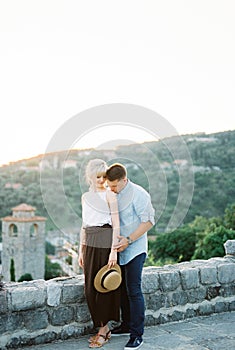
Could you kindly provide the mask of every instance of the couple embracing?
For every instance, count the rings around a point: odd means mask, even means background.
[[[140,186],[130,181],[127,176],[127,172],[124,165],[116,163],[108,167],[105,161],[98,159],[93,159],[88,162],[86,169],[86,179],[89,185],[89,191],[82,195],[82,218],[83,222],[80,235],[79,264],[83,269],[85,278],[85,294],[95,329],[98,328],[98,333],[89,339],[89,348],[95,348],[102,347],[113,336],[128,334],[130,338],[123,350],[139,349],[143,343],[145,306],[141,286],[142,269],[147,255],[147,232],[154,224],[154,211],[149,193]],[[112,329],[109,328],[109,321],[121,321],[120,326]]]

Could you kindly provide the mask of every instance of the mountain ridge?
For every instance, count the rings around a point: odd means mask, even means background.
[[[47,229],[55,229],[55,224],[49,215],[43,201],[41,183],[43,177],[49,187],[49,201],[56,213],[55,221],[60,219],[61,225],[66,227],[76,222],[75,216],[81,217],[81,194],[88,189],[84,179],[84,170],[89,158],[103,158],[108,164],[115,162],[122,162],[127,167],[129,179],[142,186],[151,193],[153,204],[156,209],[157,221],[156,230],[164,231],[177,204],[183,176],[190,174],[189,180],[194,182],[194,186],[192,200],[183,223],[191,222],[196,216],[214,217],[223,215],[225,208],[235,202],[235,129],[223,132],[209,134],[203,133],[190,134],[179,136],[175,136],[161,140],[135,144],[119,146],[111,150],[102,150],[92,149],[62,151],[43,154],[15,162],[0,168],[0,218],[11,214],[11,208],[23,202],[35,206],[39,215],[48,217],[47,224]],[[72,213],[65,210],[62,204],[64,198],[58,197],[59,179],[63,175],[63,192],[69,205],[72,209]]]

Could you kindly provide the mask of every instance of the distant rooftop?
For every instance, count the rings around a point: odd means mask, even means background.
[[[36,209],[36,208],[31,206],[24,203],[21,204],[13,208],[12,207],[12,211],[35,211]]]

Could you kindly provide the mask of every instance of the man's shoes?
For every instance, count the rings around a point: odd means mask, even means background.
[[[124,348],[124,350],[138,349],[143,345],[143,341],[142,337],[131,337],[128,342]]]
[[[111,331],[111,335],[114,336],[129,335],[130,333],[129,329],[124,327],[121,325],[119,326],[118,326],[112,329]]]

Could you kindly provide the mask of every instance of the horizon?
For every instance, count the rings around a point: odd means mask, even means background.
[[[100,151],[107,150],[113,150],[118,147],[123,146],[127,146],[133,144],[142,144],[152,142],[157,142],[168,138],[175,137],[184,137],[192,135],[199,135],[197,136],[206,135],[212,135],[220,133],[224,133],[232,131],[235,131],[235,129],[230,129],[226,130],[213,132],[208,132],[200,131],[193,133],[174,135],[166,137],[156,140],[157,139],[147,140],[143,140],[138,142],[134,142],[133,140],[121,140],[125,142],[123,143],[117,144],[113,144],[113,148],[105,148],[107,147],[102,148],[101,146],[95,147],[86,147],[82,148],[78,147],[73,147],[69,149],[70,151],[91,151],[95,149]],[[38,153],[34,155],[23,157],[15,160],[11,160],[6,163],[0,163],[0,168],[6,167],[14,164],[15,163],[32,160],[36,158],[42,158],[45,156],[52,154],[67,152],[68,150],[68,149],[63,149],[61,150],[57,150],[50,152],[44,152]],[[125,143],[126,141],[128,142],[129,141],[129,143]]]

